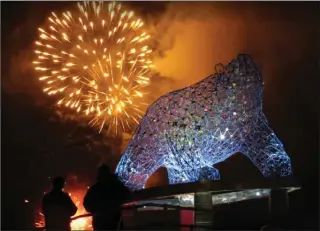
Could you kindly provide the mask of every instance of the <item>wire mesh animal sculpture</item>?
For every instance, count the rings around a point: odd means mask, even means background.
[[[116,171],[122,181],[133,191],[143,188],[148,178],[160,167],[166,167],[168,171],[169,183],[173,184],[191,182],[202,180],[220,180],[219,171],[212,165],[224,161],[239,151],[249,158],[265,177],[276,176],[287,176],[291,174],[291,162],[281,142],[269,126],[262,109],[262,94],[263,90],[261,72],[249,55],[240,55],[225,66],[216,64],[216,73],[191,86],[171,92],[159,98],[148,108],[118,165]]]

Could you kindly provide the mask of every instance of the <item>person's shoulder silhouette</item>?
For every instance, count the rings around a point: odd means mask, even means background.
[[[65,182],[64,178],[59,176],[54,178],[52,185],[53,187],[51,191],[43,197],[42,204],[42,211],[45,217],[46,228],[47,230],[54,229],[70,230],[70,218],[77,212],[77,208],[67,193],[63,192],[63,187],[64,189]]]

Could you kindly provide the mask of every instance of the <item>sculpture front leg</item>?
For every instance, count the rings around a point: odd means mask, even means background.
[[[267,122],[263,115],[258,121],[246,140],[244,147],[245,147],[245,151],[244,151],[247,155],[258,168],[265,177],[279,176],[281,177],[288,176],[292,174],[291,160],[285,151],[283,146],[281,142],[270,128],[268,127]]]

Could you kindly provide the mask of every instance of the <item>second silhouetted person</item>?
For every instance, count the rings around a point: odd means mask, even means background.
[[[116,230],[118,226],[121,216],[121,206],[128,197],[130,192],[122,183],[115,174],[111,172],[108,166],[102,165],[99,169],[96,184],[91,187],[88,191],[84,199],[84,206],[87,211],[93,214],[93,226],[94,230]]]

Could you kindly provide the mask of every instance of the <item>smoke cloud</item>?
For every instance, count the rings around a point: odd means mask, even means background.
[[[249,53],[262,68],[263,74],[266,84],[272,84],[283,72],[288,66],[301,62],[312,48],[310,44],[314,37],[315,30],[309,22],[313,20],[311,15],[307,15],[300,10],[297,4],[293,5],[274,3],[253,3],[193,2],[186,3],[178,2],[172,2],[167,5],[167,10],[156,20],[155,29],[158,33],[159,41],[159,49],[162,55],[155,59],[156,70],[171,81],[167,84],[154,84],[154,86],[160,86],[163,93],[192,84],[213,73],[215,64],[220,63],[226,64],[239,53]]]
[[[222,16],[216,13],[217,9],[213,7],[207,8],[206,5],[200,4],[192,8],[192,4],[176,4],[172,3],[157,26],[161,30],[165,30],[160,42],[160,50],[163,49],[164,57],[159,57],[155,60],[156,70],[160,72],[161,76],[172,77],[175,82],[173,88],[179,88],[194,83],[203,78],[213,73],[215,64],[221,62],[226,63],[237,54],[243,45],[243,33],[245,26],[242,21],[235,18],[233,19],[227,16]]]

